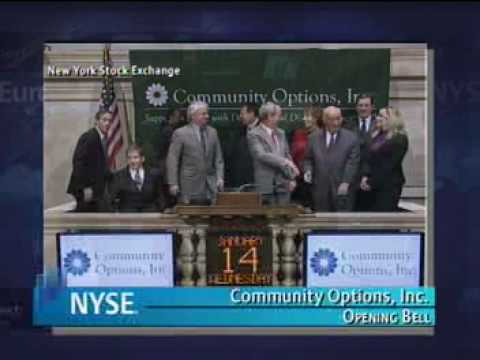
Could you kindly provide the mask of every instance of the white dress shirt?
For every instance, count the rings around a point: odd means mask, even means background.
[[[96,129],[100,137],[100,139],[102,142],[105,136],[97,126],[95,126]]]
[[[247,126],[247,131],[249,131],[256,127],[258,125],[259,121],[259,120],[257,117],[252,123]]]
[[[202,143],[201,136],[201,130],[200,126],[192,122],[193,128],[198,140],[199,140],[200,143]],[[205,128],[206,130],[206,125]]]
[[[263,129],[267,131],[268,134],[271,138],[273,130],[273,129],[267,126],[262,123],[260,126],[262,126]]]
[[[336,132],[332,134],[331,132],[327,131],[326,132],[326,144],[327,148],[329,148],[331,144],[333,138],[333,143],[335,143],[337,135],[338,135],[337,132]]]
[[[142,168],[139,169],[138,168],[140,177],[141,181],[142,186],[144,182],[144,176],[145,174],[143,166]],[[131,179],[135,182],[136,171],[138,170],[130,168],[129,168]]]
[[[367,133],[370,129],[371,122],[372,118],[372,116],[370,116],[365,119],[365,130]],[[358,129],[361,130],[362,126],[362,118],[359,117],[358,120]]]
[[[275,147],[275,151],[278,151],[279,146],[278,142],[279,140],[277,135],[276,138],[276,143],[273,139],[272,135],[274,130],[271,128],[267,126],[266,127],[263,123],[259,126],[262,126],[267,132],[269,136],[272,140],[272,143],[273,141]]]

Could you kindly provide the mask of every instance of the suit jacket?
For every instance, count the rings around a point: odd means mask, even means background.
[[[83,189],[91,187],[93,191],[93,200],[99,200],[103,199],[104,194],[107,181],[111,179],[111,173],[107,167],[106,156],[103,149],[99,133],[96,128],[91,128],[80,136],[74,151],[72,166],[73,167],[68,187],[66,192],[72,195],[78,200],[83,200]]]
[[[248,145],[253,159],[254,177],[257,192],[264,194],[271,194],[275,192],[288,192],[288,182],[294,179],[294,175],[289,170],[285,163],[285,159],[292,160],[289,149],[288,143],[284,131],[278,128],[276,130],[279,150],[275,152],[275,146],[271,137],[261,124],[253,129],[247,134]]]
[[[359,140],[360,152],[360,157],[359,170],[352,185],[355,189],[359,190],[360,180],[361,180],[360,173],[366,171],[364,168],[369,165],[366,162],[368,150],[372,139],[372,135],[375,129],[376,125],[376,118],[372,113],[370,127],[366,133],[361,133],[359,126],[359,118],[357,115],[353,117],[346,119],[344,123],[344,128],[353,131],[357,136]]]
[[[408,139],[406,135],[400,134],[396,134],[390,139],[385,140],[378,148],[374,149],[370,146],[367,156],[367,166],[364,170],[363,175],[368,177],[368,184],[375,190],[386,188],[387,189],[398,186],[402,186],[405,182],[405,178],[403,170],[402,163],[408,149]],[[373,140],[372,145],[374,144],[375,140]]]
[[[253,160],[248,145],[247,136],[248,132],[247,127],[241,126],[238,131],[230,157],[227,165],[229,169],[227,182],[230,187],[240,187],[241,185],[254,183],[254,179]]]
[[[169,185],[179,185],[181,199],[185,202],[189,202],[192,199],[206,199],[215,200],[217,191],[217,181],[224,178],[224,162],[221,148],[217,132],[213,127],[207,125],[206,154],[204,154],[201,143],[192,124],[188,124],[174,131],[169,148],[167,159],[167,176]]]
[[[356,115],[356,116],[345,119],[343,126],[345,128],[352,131],[358,135],[361,141],[360,134],[361,136],[361,134],[359,122],[359,116]],[[376,119],[374,115],[372,113],[371,119],[370,126],[367,133],[370,134],[375,130],[376,123]]]
[[[317,211],[328,211],[333,207],[330,201],[335,201],[338,188],[340,184],[345,182],[350,184],[349,191],[352,191],[352,184],[356,179],[360,157],[359,141],[356,135],[352,132],[346,129],[339,129],[335,143],[331,144],[329,148],[326,147],[326,131],[323,129],[319,129],[310,134],[308,141],[307,149],[304,161],[304,172],[310,171],[312,174],[312,187],[314,206]]]
[[[167,158],[170,143],[173,132],[175,130],[170,124],[166,124],[161,128],[160,135],[158,151],[158,156],[161,160]]]
[[[131,177],[129,168],[128,166],[115,173],[109,192],[110,196],[110,202],[114,210],[118,210],[122,212],[132,212],[163,211],[165,207],[165,201],[162,189],[162,175],[159,169],[144,167],[144,178],[141,190],[139,190]]]

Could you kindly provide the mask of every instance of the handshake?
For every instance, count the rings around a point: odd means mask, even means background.
[[[298,175],[299,177],[300,172],[296,165],[290,160],[286,160],[284,167],[282,168],[283,172],[283,175],[287,178],[291,180],[294,180]]]

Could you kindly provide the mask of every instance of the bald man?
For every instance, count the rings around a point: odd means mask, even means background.
[[[355,133],[342,127],[343,117],[340,109],[330,105],[324,110],[323,115],[324,128],[314,132],[309,136],[307,149],[304,162],[304,180],[308,183],[312,183],[313,211],[320,212],[352,211],[354,198],[353,183],[357,174],[360,156],[359,140]]]

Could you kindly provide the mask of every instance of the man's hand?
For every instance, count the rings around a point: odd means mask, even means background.
[[[285,158],[284,160],[285,166],[287,166],[294,172],[295,176],[295,177],[299,175],[300,172],[299,171],[295,164],[290,160]]]
[[[286,161],[286,165],[290,167],[293,171],[295,175],[295,177],[299,176],[300,174],[300,172],[296,165],[291,161],[287,159]]]
[[[370,191],[371,189],[370,185],[368,185],[368,179],[367,177],[363,177],[361,180],[360,186],[361,190],[366,191]]]
[[[311,184],[312,182],[312,175],[311,171],[306,171],[308,172],[304,173],[304,180],[306,183]]]
[[[178,193],[179,189],[178,185],[170,185],[169,191],[172,196],[176,196]]]
[[[217,181],[217,185],[218,191],[222,192],[224,187],[224,181],[222,179],[218,179]]]
[[[343,195],[347,195],[348,193],[349,188],[349,184],[344,182],[345,183],[341,183],[338,188],[337,194],[343,196]]]
[[[88,203],[92,201],[93,199],[93,191],[91,187],[88,187],[83,189],[83,197],[84,201]]]
[[[297,183],[296,185],[296,181],[289,181],[289,183],[288,188],[289,192],[293,192],[296,187]]]

